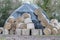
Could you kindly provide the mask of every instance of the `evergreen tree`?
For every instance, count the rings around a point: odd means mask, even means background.
[[[5,3],[1,5],[3,6],[0,7],[0,14],[2,14],[2,16],[0,18],[0,27],[3,27],[5,22],[9,15],[9,13],[8,15],[10,8],[11,10],[10,0],[4,0],[3,2]]]

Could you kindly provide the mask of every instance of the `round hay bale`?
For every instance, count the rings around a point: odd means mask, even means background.
[[[58,23],[58,20],[56,19],[51,19],[51,23],[56,24]]]
[[[43,31],[45,35],[51,35],[51,29],[47,28],[46,27]]]
[[[54,27],[54,24],[52,23],[48,23],[51,25]]]
[[[11,23],[6,23],[4,26],[4,28],[8,30],[11,29]]]
[[[16,19],[16,23],[24,22],[24,18],[23,17],[19,17]]]
[[[47,24],[47,20],[46,17],[42,12],[40,9],[41,8],[37,9],[36,8],[35,12],[38,16],[38,19],[41,21],[45,21]]]
[[[41,23],[45,28],[47,26],[46,23],[42,22]]]
[[[9,23],[13,23],[14,21],[14,19],[13,18],[9,18],[8,21]]]
[[[38,16],[38,20],[42,22],[41,24],[46,27],[48,23],[48,20],[47,20],[45,15],[41,12],[40,8],[39,9],[36,9],[36,12]],[[38,12],[38,13],[37,12]]]
[[[46,19],[42,16],[44,15],[39,15],[38,17],[38,21],[39,20],[43,21],[44,18],[44,20]]]
[[[34,9],[36,10],[34,11],[37,16],[38,14],[38,9]]]
[[[27,25],[23,23],[20,23],[16,25],[16,28],[19,29],[27,29]]]
[[[60,29],[60,26],[57,19],[52,19],[50,23],[54,25],[54,28]]]
[[[16,25],[17,24],[13,23],[11,25],[11,30],[16,30]]]
[[[38,16],[39,21],[41,21],[41,24],[46,27],[48,23],[49,23],[47,19],[43,17],[40,17]]]
[[[55,28],[52,29],[52,34],[54,35],[58,34],[58,30]]]
[[[47,28],[51,29],[55,27],[50,23],[48,25],[47,23]]]
[[[24,13],[22,16],[24,19],[29,18],[31,18],[31,15],[28,13]]]
[[[12,23],[15,21],[14,17],[11,16],[11,18],[10,16],[7,22]]]
[[[35,29],[34,23],[28,23],[27,25],[27,29]]]
[[[35,9],[34,11],[36,15],[39,15],[41,12],[40,7],[39,9]]]
[[[27,24],[31,22],[32,22],[31,18],[26,18],[24,21],[25,24]]]

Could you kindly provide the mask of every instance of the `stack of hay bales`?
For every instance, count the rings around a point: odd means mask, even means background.
[[[4,29],[5,27],[5,31],[6,33],[4,34],[13,34],[17,33],[18,34],[19,30],[20,29],[36,29],[34,27],[34,23],[32,22],[31,15],[28,13],[24,13],[23,15],[18,17],[19,18],[14,19],[14,17],[13,16],[9,17],[8,21],[7,22],[6,24],[5,22]],[[18,32],[17,32],[17,31],[18,31]]]
[[[51,34],[51,29],[48,29],[52,26],[48,23],[48,22],[45,15],[41,12],[43,11],[39,9],[41,8],[37,9],[36,8],[35,13],[38,17],[38,20],[42,22],[40,23],[45,27],[44,31],[43,31],[45,35],[47,35]],[[49,28],[46,26],[50,26]]]
[[[16,25],[16,33],[17,35],[30,35],[30,29],[36,29],[34,28],[34,23],[32,22],[32,20],[31,20],[31,15],[29,13],[24,13],[21,17],[19,17],[16,19],[16,24],[18,24]],[[19,31],[19,30],[21,30]],[[20,32],[20,33],[19,33]]]
[[[55,35],[60,34],[59,29],[60,31],[60,26],[57,20],[58,19],[52,19],[50,23],[50,25],[48,24],[50,26],[45,27],[44,31],[45,35]]]
[[[13,16],[9,17],[8,21],[7,22],[4,26],[5,30],[5,34],[14,34],[21,35],[21,31],[22,33],[22,35],[29,35],[31,30],[32,35],[41,35],[39,33],[43,34],[42,33],[42,30],[40,33],[39,31],[41,30],[36,30],[33,22],[32,23],[31,15],[28,13],[23,13],[23,15],[18,17],[19,18],[14,19],[14,17]],[[55,34],[53,35],[60,34],[60,23],[58,23],[58,20],[54,19],[52,19],[49,23],[46,18],[46,17],[42,12],[40,9],[36,9],[35,12],[35,13],[38,17],[38,20],[42,22],[40,23],[46,28],[43,30],[44,34],[46,35],[50,35]],[[1,34],[1,30],[0,32]],[[35,32],[36,32],[36,33],[35,34]]]
[[[27,29],[27,27],[25,23],[24,22],[24,18],[21,16],[22,17],[18,17],[16,20],[16,28],[19,29]]]
[[[48,23],[46,17],[42,12],[43,11],[39,9],[41,8],[37,9],[36,8],[35,13],[38,17],[38,20],[41,21],[41,24],[46,27]]]
[[[49,23],[46,18],[46,17],[42,12],[40,9],[41,8],[37,9],[36,8],[35,13],[38,17],[38,18],[41,22],[41,23],[45,28],[43,31],[45,35],[49,35],[54,34],[55,35],[59,33],[60,33],[59,30],[60,30],[60,26],[57,19],[52,19]]]
[[[34,30],[34,24],[31,19],[31,15],[28,13],[24,13],[22,16],[17,18],[16,21],[16,25],[17,23],[16,28],[23,29],[32,29],[33,28]]]
[[[15,20],[13,16],[12,16],[10,17],[9,18],[7,22],[6,22],[4,26],[5,32],[5,34],[9,34],[13,33],[13,32],[15,29],[16,28],[15,24]],[[12,32],[11,31],[12,29]],[[13,30],[13,29],[14,29],[14,30]]]
[[[58,31],[60,28],[60,27],[59,23],[57,19],[52,19],[51,21],[52,25],[53,23],[52,34],[56,34],[55,35],[59,33],[59,31]]]
[[[35,29],[34,26],[34,24],[31,19],[31,15],[27,13],[25,13],[22,15],[24,18],[24,23],[27,24],[27,29]]]

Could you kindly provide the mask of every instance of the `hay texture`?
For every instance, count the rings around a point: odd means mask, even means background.
[[[16,28],[19,29],[27,29],[27,25],[24,23],[20,23],[16,25]]]
[[[11,29],[11,23],[6,23],[4,26],[4,28],[8,30]]]
[[[18,17],[16,20],[16,24],[22,22],[24,22],[24,18],[22,17]]]
[[[15,20],[13,16],[12,16],[10,17],[9,17],[7,22],[9,23],[13,23]]]
[[[52,29],[52,34],[54,35],[58,34],[58,30],[55,28]]]
[[[31,18],[31,15],[28,13],[24,13],[22,16],[24,19],[29,18]]]
[[[51,35],[51,29],[47,28],[45,28],[43,32],[44,32],[45,35]]]

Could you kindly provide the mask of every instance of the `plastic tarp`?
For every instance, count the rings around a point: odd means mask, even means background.
[[[33,4],[28,4],[26,3],[22,5],[12,13],[9,17],[12,16],[16,19],[16,18],[20,16],[24,13],[28,13],[31,14],[31,18],[34,24],[36,29],[42,29],[43,27],[39,21],[37,17],[34,12],[34,10],[40,8],[38,6]],[[42,12],[46,17],[47,20],[48,18],[45,12],[43,10]],[[48,19],[47,21],[49,21]],[[8,19],[7,18],[7,20],[8,20]],[[7,21],[6,20],[6,22],[7,22]]]

